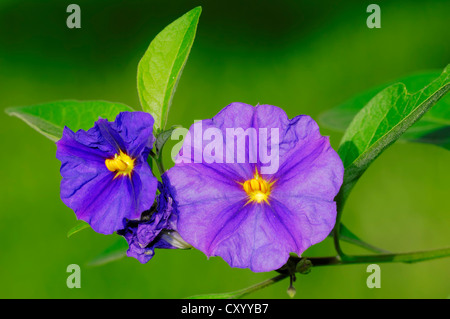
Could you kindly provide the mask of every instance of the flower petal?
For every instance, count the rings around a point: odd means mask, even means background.
[[[182,163],[194,163],[198,166],[203,165],[202,169],[214,171],[230,179],[239,180],[244,180],[251,177],[255,170],[253,165],[247,160],[244,162],[238,162],[238,152],[235,148],[231,150],[230,143],[226,144],[227,138],[227,129],[235,129],[239,128],[243,131],[253,127],[253,121],[254,107],[250,105],[242,103],[232,103],[211,119],[202,120],[192,125],[189,130],[190,139],[186,136],[179,154],[176,158],[176,163],[184,164]],[[214,165],[210,165],[211,160],[204,150],[207,145],[213,141],[209,142],[204,136],[208,130],[216,130],[220,135],[220,139],[219,143],[222,147],[221,156],[217,155],[214,161]],[[246,142],[245,151],[248,158],[248,139]],[[229,131],[229,136],[233,136],[233,131]],[[227,152],[232,155],[227,159]],[[211,136],[211,140],[214,140]]]
[[[323,240],[333,228],[336,214],[335,203],[308,199],[294,199],[285,204],[277,200],[272,201],[270,205],[262,204],[251,204],[245,205],[245,201],[231,203],[225,200],[187,204],[186,208],[180,216],[178,224],[179,231],[184,240],[203,252],[208,256],[220,256],[233,267],[248,268],[255,272],[264,272],[280,268],[288,260],[290,251],[300,255],[310,246]]]
[[[122,177],[114,178],[114,174],[107,172],[107,173],[97,176],[82,184],[77,188],[73,188],[75,178],[83,179],[83,177],[77,177],[71,178],[67,174],[61,183],[61,198],[66,205],[73,209],[78,218],[83,220],[90,224],[93,229],[97,232],[105,234],[110,234],[122,228],[124,219],[136,219],[140,217],[141,212],[150,207],[156,190],[156,186],[153,188],[153,192],[143,192],[143,184],[139,176],[135,174],[132,178],[126,177]],[[156,185],[156,178],[152,177],[155,180],[146,181],[146,188],[151,188],[151,184]],[[70,174],[73,176],[80,170],[75,170]]]
[[[151,149],[155,139],[152,132],[153,130],[154,119],[149,113],[143,112],[121,112],[116,118],[114,123],[111,123],[111,126],[118,134],[123,141],[130,156],[135,157],[144,152],[145,157]]]
[[[242,219],[239,223],[231,224],[219,232],[212,244],[211,254],[221,256],[233,267],[248,268],[255,272],[261,272],[277,269],[286,263],[291,251],[300,255],[310,246],[323,240],[331,230],[334,225],[335,211],[335,202],[306,201],[290,202],[286,206],[277,201],[270,205],[258,204],[248,205],[238,212]],[[239,220],[238,215],[233,220]]]

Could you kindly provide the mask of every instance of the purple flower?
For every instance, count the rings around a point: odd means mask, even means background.
[[[152,132],[154,120],[150,114],[142,112],[121,112],[113,123],[100,118],[89,131],[79,130],[75,133],[65,126],[62,137],[57,143],[56,157],[61,161],[61,173],[62,177],[60,194],[63,202],[74,211],[78,219],[86,221],[97,233],[110,234],[122,228],[124,219],[139,219],[142,212],[149,209],[152,205],[156,196],[157,180],[153,175],[147,161],[154,139]]]
[[[213,118],[195,123],[189,130],[177,159],[177,164],[166,173],[172,185],[179,212],[177,228],[184,240],[209,256],[220,256],[233,267],[249,268],[256,273],[280,268],[287,260],[291,252],[301,255],[308,247],[325,239],[334,226],[336,215],[335,197],[343,181],[343,165],[338,155],[330,146],[328,137],[321,136],[318,125],[309,116],[301,115],[290,120],[282,109],[269,105],[252,106],[241,103],[232,103]],[[230,144],[232,133],[241,130],[240,136],[245,143],[239,152],[239,136]],[[243,161],[242,149],[246,155]]]
[[[127,241],[129,245],[127,256],[136,258],[142,263],[147,263],[154,255],[154,248],[161,248],[171,249],[191,247],[183,241],[176,230],[177,209],[172,197],[170,184],[166,177],[163,173],[162,178],[163,183],[158,183],[158,188],[160,193],[157,197],[157,204],[153,206],[150,210],[143,213],[140,221],[127,221],[123,230],[119,230],[118,234],[123,236]]]

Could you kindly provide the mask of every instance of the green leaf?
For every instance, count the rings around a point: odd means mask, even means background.
[[[410,92],[415,92],[421,89],[441,74],[437,70],[415,74],[371,89],[363,93],[358,95],[342,104],[321,114],[319,120],[324,127],[338,131],[344,132],[357,113],[379,92],[395,83],[404,83]],[[402,135],[401,139],[406,141],[427,143],[434,144],[449,149],[450,143],[450,95],[443,98],[416,123],[412,126]]]
[[[243,297],[251,293],[264,288],[282,280],[289,276],[286,274],[280,274],[275,277],[268,279],[254,285],[237,291],[225,293],[218,293],[201,295],[197,295],[189,297],[189,299],[238,299]]]
[[[340,223],[340,225],[339,239],[346,242],[360,247],[376,253],[389,253],[389,251],[376,247],[370,244],[365,242],[362,240],[347,228],[344,224]],[[330,237],[334,237],[334,230],[335,232],[334,228],[333,231],[327,236]]]
[[[139,96],[143,110],[152,114],[155,120],[155,131],[164,130],[166,123],[173,96],[178,82],[188,57],[195,37],[198,21],[202,10],[201,7],[196,7],[172,23],[159,33],[150,44],[146,52],[140,61],[138,67],[137,83]]]
[[[122,258],[126,256],[126,252],[128,248],[128,244],[124,238],[120,238],[120,239],[110,246],[88,263],[88,266],[98,266],[103,265],[110,262],[115,261]]]
[[[67,239],[76,233],[80,232],[80,231],[85,229],[90,228],[90,225],[87,223],[83,221],[79,221],[79,223],[69,230],[67,234]]]
[[[408,141],[425,143],[434,144],[450,151],[450,94],[441,99],[438,103],[425,114],[423,118],[406,131],[402,138]]]
[[[340,226],[340,231],[339,235],[341,240],[348,242],[376,253],[389,253],[389,251],[384,250],[367,243],[363,241],[348,229],[345,225],[341,223]]]
[[[441,98],[450,90],[450,64],[438,78],[421,90],[413,94],[409,93],[404,84],[400,83],[391,86],[378,93],[353,119],[343,136],[338,152],[343,162],[345,170],[343,184],[339,196],[339,202],[344,200],[355,183],[373,161],[390,145],[398,139],[411,126],[415,123]]]
[[[174,126],[173,126],[169,129],[162,132],[156,137],[155,146],[156,155],[160,155],[165,144],[171,137],[173,131],[181,126],[176,125]]]
[[[93,126],[95,121],[101,118],[107,119],[111,121],[114,120],[117,114],[123,111],[135,111],[131,108],[122,104],[103,101],[59,101],[31,106],[15,107],[9,108],[5,110],[8,115],[15,116],[21,119],[33,128],[51,140],[58,141],[61,137],[65,125],[74,131],[81,129],[87,130]]]

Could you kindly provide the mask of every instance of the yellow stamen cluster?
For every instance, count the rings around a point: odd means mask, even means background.
[[[134,168],[134,163],[135,159],[132,158],[122,151],[119,152],[121,153],[115,155],[113,159],[107,159],[105,160],[105,164],[108,170],[112,172],[116,172],[115,178],[119,176],[130,176]]]
[[[239,183],[243,186],[244,191],[248,194],[248,200],[247,204],[253,202],[260,203],[264,201],[269,204],[268,200],[274,181],[267,181],[259,175],[258,171],[256,170],[254,175],[252,179],[248,180],[243,183]]]

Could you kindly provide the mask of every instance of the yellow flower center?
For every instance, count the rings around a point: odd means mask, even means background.
[[[268,181],[261,177],[256,169],[255,173],[252,179],[245,181],[244,183],[240,183],[243,187],[244,191],[248,194],[248,200],[246,204],[253,202],[260,203],[264,201],[269,205],[268,199],[271,192],[272,187],[275,181]]]
[[[132,158],[125,153],[120,150],[120,153],[115,155],[113,159],[107,159],[105,160],[105,164],[108,170],[112,172],[116,172],[115,178],[119,176],[130,176],[132,172],[134,167],[134,163],[135,159]]]

